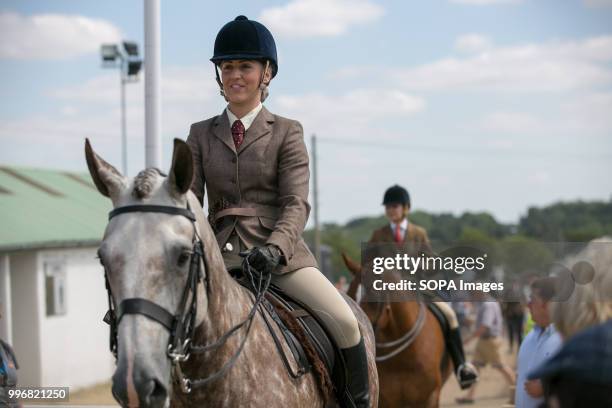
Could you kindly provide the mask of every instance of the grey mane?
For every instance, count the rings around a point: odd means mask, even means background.
[[[167,175],[160,170],[156,168],[147,168],[138,173],[138,174],[134,179],[134,185],[132,193],[133,197],[139,199],[143,199],[149,197],[155,185],[155,182],[158,176],[166,177]]]

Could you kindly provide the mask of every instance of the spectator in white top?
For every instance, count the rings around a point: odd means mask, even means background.
[[[466,344],[478,338],[472,363],[476,367],[481,368],[489,364],[494,368],[501,372],[508,383],[513,386],[515,380],[514,373],[502,360],[501,353],[503,320],[501,310],[499,303],[483,292],[478,291],[474,293],[474,300],[478,302],[478,311],[475,325],[476,329],[474,333],[466,339],[465,344]],[[457,398],[456,401],[459,404],[473,404],[476,387],[475,383],[468,391],[465,397]]]

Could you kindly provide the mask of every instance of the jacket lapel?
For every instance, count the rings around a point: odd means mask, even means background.
[[[404,242],[413,242],[414,238],[415,230],[414,226],[409,222],[408,221],[408,225],[404,240]]]
[[[386,225],[383,230],[383,236],[385,241],[388,242],[395,242],[395,240],[393,232],[390,226],[391,225]]]
[[[246,132],[245,137],[243,142],[240,146],[238,150],[238,154],[239,154],[256,141],[260,138],[266,135],[271,132],[272,126],[271,124],[274,122],[274,116],[263,106],[261,110],[249,128]]]
[[[215,120],[213,128],[213,132],[215,136],[219,139],[229,148],[235,153],[236,151],[232,136],[228,117],[226,112],[223,110],[222,114],[218,115]]]

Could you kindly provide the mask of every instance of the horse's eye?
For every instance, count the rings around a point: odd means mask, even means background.
[[[177,263],[179,267],[183,267],[189,261],[191,254],[191,252],[182,252],[179,257]]]

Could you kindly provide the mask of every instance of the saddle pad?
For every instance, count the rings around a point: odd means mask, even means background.
[[[339,348],[323,324],[308,307],[308,306],[293,298],[276,286],[271,284],[267,293],[276,300],[276,305],[280,305],[294,317],[315,349],[319,357],[323,362],[332,381],[337,396],[345,388],[347,375],[345,363]],[[266,299],[267,304],[265,308],[272,319],[279,327],[298,365],[304,364],[306,357],[304,351],[304,346],[298,342],[298,335],[291,333],[289,329],[274,312],[276,306]],[[237,270],[232,270],[231,275],[245,288],[250,289],[250,285]],[[278,352],[283,353],[282,346]]]
[[[290,310],[297,320],[302,326],[310,341],[315,347],[320,358],[324,362],[334,384],[335,390],[343,390],[345,385],[346,379],[345,364],[339,348],[323,324],[318,319],[314,313],[307,306],[288,295],[279,288],[271,284],[271,293],[278,299]]]

